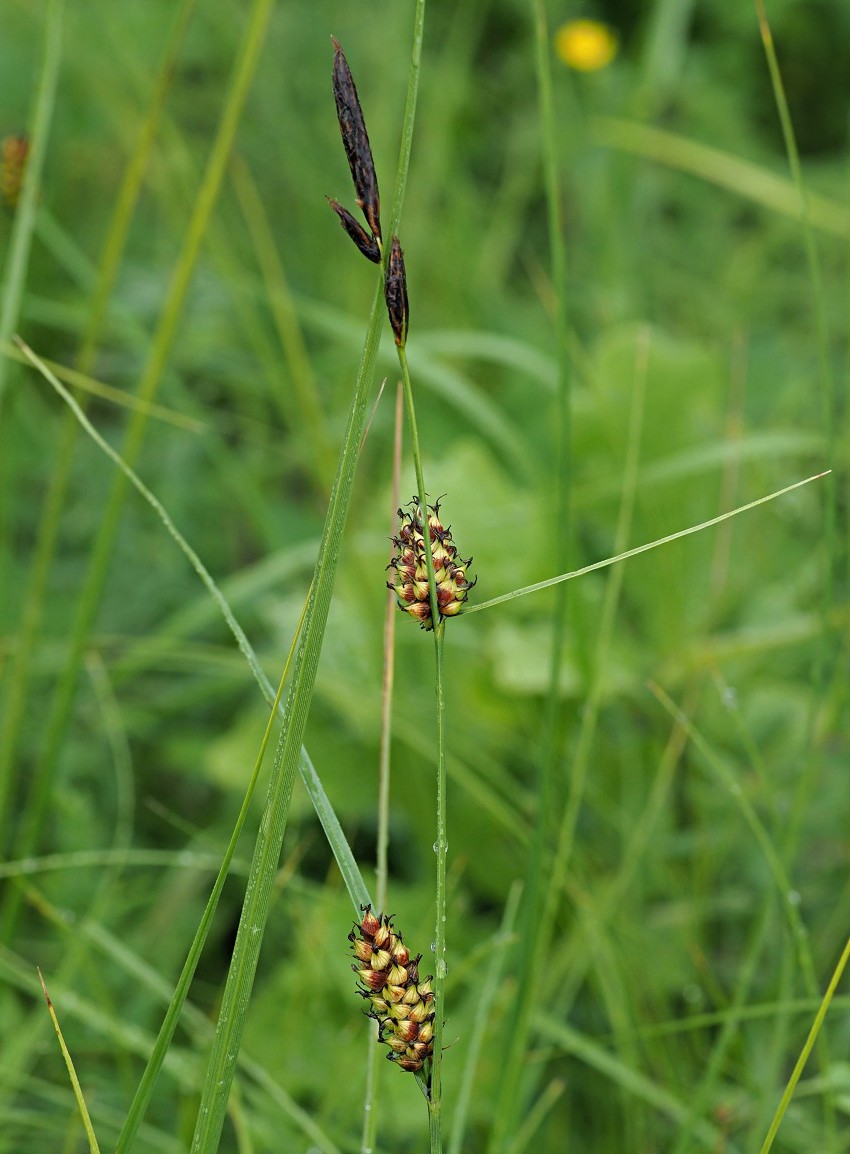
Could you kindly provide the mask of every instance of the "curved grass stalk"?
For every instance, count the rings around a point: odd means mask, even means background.
[[[428,1102],[431,1154],[440,1154],[442,1147],[441,1116],[441,1079],[443,1026],[445,1010],[444,999],[446,972],[446,888],[447,842],[446,809],[447,802],[444,671],[444,643],[445,625],[440,616],[428,520],[428,506],[411,379],[404,344],[399,344],[397,348],[402,377],[417,487],[429,589],[432,629],[435,646],[435,681],[438,748],[437,761],[436,837],[435,848],[437,863],[435,903],[436,910],[434,943],[435,961],[434,999],[437,1010],[434,1025],[433,1052],[429,1083],[425,1088]]]
[[[136,1134],[153,1089],[153,1083],[163,1060],[205,940],[248,810],[248,805],[260,765],[259,760],[217,879],[160,1033],[157,1045],[125,1123],[116,1153],[128,1150]],[[272,691],[268,681],[248,640],[233,614],[229,605],[200,559],[176,527],[164,507],[114,449],[101,437],[69,392],[21,340],[20,345],[27,357],[65,401],[85,430],[154,509],[217,603],[241,650],[266,696]],[[300,751],[299,768],[326,834],[336,856],[345,882],[356,908],[370,901],[368,891],[338,822],[303,746]],[[276,695],[272,693],[272,711],[269,726],[279,713],[283,679]],[[269,727],[261,749],[263,753],[270,733]]]
[[[464,616],[537,592],[605,568],[698,532],[708,529],[733,517],[774,500],[828,475],[830,471],[824,470],[710,519],[581,568],[510,592],[484,602],[474,604],[464,611]]]
[[[771,1148],[775,1137],[812,1050],[816,1042],[827,1013],[833,1000],[835,991],[850,958],[850,939],[848,939],[833,973],[809,1032],[808,1036],[783,1093],[759,1154],[767,1154]]]
[[[114,448],[101,436],[73,397],[41,359],[18,337],[17,342],[26,358],[34,365],[60,396],[88,435],[121,471],[161,519],[166,529],[192,566],[220,611],[268,704],[276,703],[276,695],[248,639],[225,597],[198,555],[177,528],[164,506]],[[299,769],[304,783],[334,854],[355,908],[370,901],[368,890],[334,811],[306,750],[302,748]],[[282,718],[283,714],[277,701],[276,709]]]
[[[390,807],[390,764],[394,671],[394,642],[397,613],[396,598],[389,589],[387,595],[384,631],[384,665],[381,708],[381,730],[379,764],[379,787],[376,850],[376,874],[375,889],[376,909],[383,913],[387,908],[389,868],[388,861]],[[366,1066],[366,1080],[361,1148],[362,1154],[368,1154],[375,1149],[378,1121],[377,1098],[379,1060],[378,1034],[373,1028],[368,1035]],[[403,391],[400,384],[396,396],[392,480],[392,506],[395,511],[399,505],[404,405]],[[390,536],[396,531],[396,515],[394,511]]]
[[[798,191],[793,182],[761,166],[719,149],[695,141],[687,137],[634,120],[600,116],[590,119],[589,126],[600,144],[644,158],[673,170],[686,173],[778,214],[794,219],[801,219],[802,207]],[[809,224],[814,228],[845,243],[850,225],[850,213],[842,202],[811,192],[806,199]]]
[[[38,976],[48,1009],[59,1043],[61,1052],[66,1065],[74,1094],[88,1141],[91,1154],[100,1154],[97,1140],[82,1090],[71,1055],[66,1045],[52,1001],[49,995],[40,969],[37,969]]]

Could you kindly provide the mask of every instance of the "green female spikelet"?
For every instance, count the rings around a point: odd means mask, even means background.
[[[401,520],[398,536],[392,538],[394,553],[388,567],[393,573],[393,580],[386,585],[397,594],[399,608],[421,622],[422,629],[431,630],[433,626],[421,512],[418,500],[415,496],[406,510],[398,509]],[[467,570],[473,559],[460,559],[450,531],[439,520],[439,501],[427,508],[432,557],[435,574],[437,600],[440,620],[460,614],[469,592],[478,580],[469,581]]]
[[[357,991],[369,1002],[368,1015],[377,1021],[379,1040],[391,1048],[387,1058],[405,1071],[419,1074],[432,1056],[435,1009],[431,975],[420,981],[418,970],[421,955],[413,957],[394,927],[391,916],[373,914],[369,905],[362,907],[363,917],[348,936],[356,961],[351,966],[363,988]]]

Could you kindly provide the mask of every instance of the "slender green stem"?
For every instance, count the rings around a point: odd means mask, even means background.
[[[377,910],[383,912],[387,910],[392,714],[394,675],[394,641],[397,612],[396,600],[392,591],[388,589],[384,631],[384,668],[382,692],[378,812],[376,848],[376,873],[375,890]],[[369,1030],[366,1066],[366,1081],[363,1126],[361,1142],[362,1154],[374,1151],[377,1133],[377,1091],[379,1060],[379,1047],[377,1031],[373,1029]],[[395,423],[392,480],[392,499],[393,515],[391,535],[396,529],[399,499],[404,409],[403,391],[400,385],[396,392]]]
[[[434,992],[436,1011],[433,1054],[430,1075],[430,1090],[428,1098],[431,1154],[439,1154],[442,1150],[441,1117],[441,1070],[445,980],[447,971],[446,958],[446,883],[447,841],[446,807],[447,803],[444,671],[444,623],[440,617],[428,519],[428,507],[412,387],[405,346],[398,346],[398,356],[401,369],[421,517],[435,648],[435,680],[438,742],[437,771],[437,834],[434,846],[437,862],[435,939],[435,975]]]
[[[391,210],[391,222],[390,235],[398,233],[408,175],[421,67],[426,0],[416,0],[413,37],[401,141],[394,193]]]
[[[798,481],[722,514],[684,529],[643,544],[616,555],[566,573],[509,592],[486,601],[475,604],[464,610],[464,616],[486,609],[585,575],[591,572],[597,571],[690,535],[706,530],[731,518],[765,504],[826,476],[828,470]]]
[[[437,862],[436,884],[435,961],[435,983],[434,988],[436,1011],[429,1105],[431,1128],[431,1154],[440,1154],[442,1147],[440,1122],[441,1104],[441,1076],[442,1046],[445,1012],[444,992],[447,973],[446,954],[446,915],[447,897],[446,874],[448,845],[446,816],[447,798],[446,743],[444,677],[444,621],[434,627],[435,651],[435,675],[438,745],[437,776],[437,836],[435,847]]]
[[[80,1083],[72,1058],[64,1039],[59,1022],[40,969],[38,969],[38,976],[65,1063],[88,1141],[91,1154],[99,1154],[99,1147]]]
[[[830,981],[801,1052],[784,1091],[759,1154],[768,1154],[806,1064],[817,1039],[839,982],[850,959],[850,939],[848,939]]]

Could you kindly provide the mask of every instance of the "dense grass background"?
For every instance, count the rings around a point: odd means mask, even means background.
[[[811,202],[813,276],[754,8],[719,1],[548,5],[550,24],[590,13],[618,29],[621,51],[607,70],[579,76],[552,57],[567,272],[572,424],[570,568],[613,554],[622,510],[634,503],[626,547],[681,529],[834,464],[835,476],[708,531],[572,583],[557,712],[554,809],[541,817],[554,840],[565,812],[577,820],[550,946],[532,992],[533,1013],[517,1100],[505,1108],[505,1036],[528,964],[521,940],[494,946],[511,886],[528,875],[542,761],[555,593],[540,593],[449,624],[447,642],[449,721],[449,976],[444,1077],[448,1138],[493,949],[503,961],[472,1091],[465,1149],[600,1151],[758,1150],[848,934],[846,343],[850,16],[840,0],[771,0],[768,9]],[[104,1149],[113,1146],[231,831],[268,712],[215,607],[148,507],[128,493],[56,757],[44,753],[81,590],[115,470],[85,435],[75,445],[39,627],[27,634],[42,513],[68,439],[66,415],[44,380],[7,357],[0,415],[0,627],[6,796],[0,973],[0,1151],[82,1150],[84,1139],[34,971],[45,972]],[[413,5],[353,6],[320,0],[275,9],[232,152],[136,465],[217,578],[276,683],[307,592],[375,279],[328,212],[324,194],[352,201],[330,93],[330,34],[341,39],[359,84],[386,204],[397,160]],[[519,0],[431,0],[403,230],[411,302],[410,354],[429,484],[488,598],[556,574],[563,540],[554,490],[557,367],[531,3]],[[178,8],[161,0],[68,4],[30,259],[13,327],[42,355],[122,391],[88,400],[90,419],[120,447],[218,124],[248,5],[200,0],[180,47],[102,327],[90,336],[105,246],[126,170],[145,126]],[[367,1034],[345,955],[352,908],[306,795],[296,787],[276,905],[270,919],[244,1046],[256,1066],[240,1078],[223,1150],[359,1149]],[[388,333],[378,363],[388,382],[364,449],[305,743],[367,878],[374,852],[396,356]],[[433,691],[432,648],[410,621],[398,621],[389,904],[410,943],[427,954],[433,931],[434,753],[422,727]],[[244,889],[247,843],[220,908],[184,1020],[136,1149],[185,1150]],[[839,998],[783,1124],[777,1150],[845,1150],[850,1096],[850,1024]],[[1,133],[29,125],[42,72],[46,29],[62,6],[16,0],[3,6]],[[426,1114],[414,1080],[381,1066],[379,1148],[425,1148]],[[0,218],[0,253],[9,254],[15,214]],[[623,486],[629,449],[638,453],[635,483]],[[292,1102],[322,1130],[307,1137]],[[15,725],[15,686],[24,685],[24,711]]]

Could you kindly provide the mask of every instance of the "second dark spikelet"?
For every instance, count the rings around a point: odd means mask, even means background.
[[[378,242],[371,236],[364,229],[348,210],[331,197],[327,197],[328,203],[339,218],[343,228],[362,254],[375,263],[380,263],[381,254]]]
[[[400,347],[405,346],[408,327],[409,310],[404,259],[404,255],[397,236],[393,235],[390,253],[387,266],[385,285],[385,296],[387,308],[396,343]]]
[[[377,178],[371,149],[360,102],[351,72],[339,42],[332,37],[334,48],[333,77],[333,91],[342,138],[355,188],[358,204],[362,210],[375,240],[380,243],[382,238],[380,222],[380,204]]]

